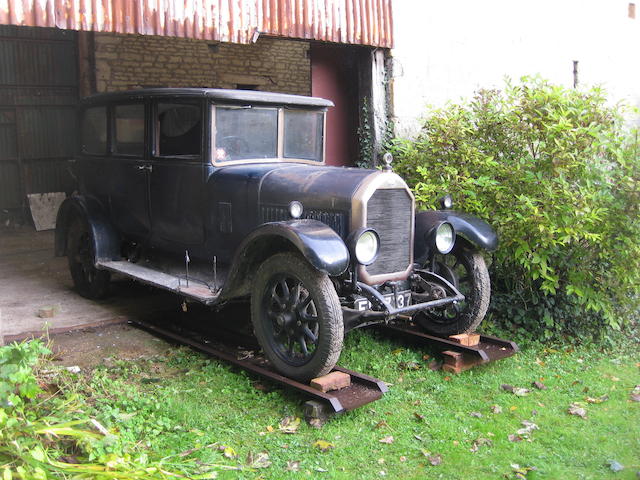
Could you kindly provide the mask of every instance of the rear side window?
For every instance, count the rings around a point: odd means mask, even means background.
[[[105,154],[107,150],[107,112],[106,107],[93,107],[85,110],[83,114],[82,125],[82,152],[92,154]]]
[[[159,156],[194,156],[200,154],[202,133],[201,108],[199,105],[191,104],[169,103],[158,103],[156,123],[157,129],[157,150]]]
[[[119,154],[141,156],[144,152],[144,104],[132,104],[130,105],[121,105],[115,107],[115,152]]]

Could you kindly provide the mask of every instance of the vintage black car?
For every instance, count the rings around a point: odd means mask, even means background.
[[[250,299],[253,330],[269,361],[283,374],[302,381],[330,372],[340,356],[345,332],[357,327],[393,320],[415,321],[431,333],[444,336],[475,329],[486,313],[490,292],[489,277],[480,249],[493,250],[497,245],[497,237],[485,221],[451,210],[450,198],[444,197],[442,210],[415,213],[414,197],[404,181],[391,171],[389,155],[382,171],[324,166],[325,112],[333,104],[325,99],[254,91],[165,88],[101,94],[84,99],[81,106],[81,147],[73,167],[79,183],[78,193],[66,199],[58,212],[55,254],[66,255],[77,292],[88,298],[106,296],[112,271],[211,306],[237,299]]]

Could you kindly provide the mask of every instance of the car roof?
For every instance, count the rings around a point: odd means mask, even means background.
[[[205,97],[223,102],[238,103],[248,102],[249,103],[302,106],[324,108],[334,106],[333,102],[322,98],[261,91],[203,88],[145,88],[139,89],[105,93],[92,95],[83,99],[82,104],[99,104],[112,102],[136,100],[150,97],[171,98],[190,97],[194,98]]]

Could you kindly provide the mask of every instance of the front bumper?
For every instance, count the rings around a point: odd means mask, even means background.
[[[423,279],[433,281],[443,286],[447,292],[447,296],[420,303],[399,307],[395,307],[386,302],[383,294],[373,287],[358,281],[359,293],[369,300],[372,306],[372,309],[361,311],[348,308],[343,308],[343,315],[345,327],[345,331],[358,327],[379,323],[383,321],[387,322],[401,315],[405,315],[410,316],[416,313],[434,308],[442,307],[462,301],[465,299],[464,295],[453,285],[445,279],[431,272],[425,271],[420,271],[420,275]]]

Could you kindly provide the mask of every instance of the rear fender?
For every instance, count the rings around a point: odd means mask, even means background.
[[[284,251],[299,252],[317,270],[331,276],[338,276],[345,272],[349,265],[349,255],[347,247],[342,239],[335,231],[325,224],[316,220],[291,220],[287,221],[267,223],[259,227],[247,236],[240,246],[234,258],[229,276],[221,294],[222,298],[230,298],[249,294],[253,276],[262,262],[274,254]]]
[[[95,198],[81,195],[76,195],[66,198],[58,210],[56,223],[55,238],[55,256],[67,256],[67,239],[69,230],[75,218],[80,218],[86,225],[91,233],[95,255],[95,261],[120,260],[120,237],[106,215],[101,205]]]
[[[494,251],[498,246],[498,238],[496,233],[490,225],[479,218],[472,215],[451,210],[433,210],[417,212],[415,220],[414,255],[417,263],[423,263],[429,255],[432,246],[427,244],[425,237],[428,232],[440,223],[444,221],[451,223],[455,230],[457,237],[461,237],[477,248],[489,251]]]

